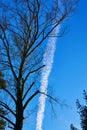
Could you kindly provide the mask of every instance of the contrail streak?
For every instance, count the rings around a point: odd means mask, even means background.
[[[53,61],[56,45],[56,43],[57,37],[51,37],[48,42],[45,52],[43,56],[43,64],[47,66],[43,68],[41,78],[41,89],[40,87],[41,90],[40,91],[44,93],[47,93],[48,81],[49,76],[52,68]],[[42,94],[39,98],[39,109],[37,115],[36,130],[42,130],[42,125],[44,116],[45,104],[46,100],[46,96]],[[57,27],[53,32],[53,34],[58,35],[59,31],[59,27]]]

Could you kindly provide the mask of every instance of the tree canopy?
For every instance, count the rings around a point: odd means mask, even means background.
[[[84,94],[84,99],[86,104],[84,105],[80,104],[79,100],[77,100],[77,106],[80,117],[80,122],[82,130],[86,130],[87,128],[87,93],[84,89],[83,96]]]
[[[23,126],[23,120],[25,119],[25,115],[24,114],[27,108],[29,103],[39,94],[43,94],[44,93],[40,91],[40,78],[41,68],[42,70],[45,66],[42,61],[44,52],[45,52],[45,47],[47,43],[47,39],[50,37],[60,37],[53,34],[52,35],[53,30],[59,25],[62,24],[65,19],[72,14],[73,14],[77,6],[78,0],[54,0],[50,1],[40,0],[6,0],[8,1],[3,0],[5,1],[0,1],[0,52],[0,71],[2,71],[5,76],[4,78],[6,82],[6,88],[4,88],[3,84],[4,84],[3,80],[0,84],[3,88],[2,90],[1,88],[3,101],[1,99],[0,101],[5,110],[8,111],[8,115],[2,116],[0,113],[0,117],[8,122],[11,129],[18,130],[22,130]],[[4,99],[4,95],[6,95],[5,97],[8,97],[8,100]],[[64,33],[65,29],[62,29],[62,34]],[[12,119],[10,118],[8,117],[12,117]]]
[[[82,130],[87,130],[87,92],[84,90],[83,92],[85,103],[83,106],[78,99],[77,99],[76,103],[78,112],[80,117],[80,122]],[[72,123],[70,126],[71,130],[74,130],[75,128]],[[78,128],[77,130],[79,130]]]

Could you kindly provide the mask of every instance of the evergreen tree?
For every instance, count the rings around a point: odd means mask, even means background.
[[[82,130],[87,130],[87,93],[84,89],[83,93],[85,102],[85,105],[80,104],[80,101],[77,99],[76,103],[79,115],[80,115],[80,122]],[[70,126],[71,130],[79,130],[77,129],[73,126],[73,125],[72,123]]]
[[[71,130],[80,130],[78,129],[77,128],[73,126],[73,124],[70,125]]]
[[[85,89],[83,93],[85,101],[85,105],[80,104],[79,100],[77,100],[77,103],[76,101],[78,110],[80,117],[80,119],[82,130],[87,130],[87,91],[86,93]]]

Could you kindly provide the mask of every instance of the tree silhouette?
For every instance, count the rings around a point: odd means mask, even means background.
[[[78,112],[80,116],[80,122],[82,130],[87,130],[87,92],[84,90],[83,92],[84,98],[86,105],[84,105],[80,104],[79,100],[77,99],[76,103]],[[70,125],[71,130],[74,130],[75,126],[74,128],[73,124]]]
[[[80,117],[81,124],[82,130],[87,130],[87,92],[86,93],[85,89],[83,93],[86,104],[86,105],[81,105],[79,101],[78,99],[77,101],[77,105]]]
[[[55,38],[55,34],[51,34],[55,28],[59,25],[69,16],[75,11],[78,1],[79,0],[59,0],[61,1],[55,0],[50,1],[40,0],[7,0],[7,2],[5,1],[0,1],[0,54],[0,71],[2,71],[5,75],[6,84],[6,88],[1,89],[2,93],[10,100],[9,104],[6,99],[3,97],[4,101],[0,100],[0,101],[2,105],[8,112],[9,116],[8,115],[2,116],[0,113],[0,117],[7,121],[9,123],[9,127],[14,129],[15,130],[22,130],[23,124],[23,120],[25,119],[25,115],[24,114],[27,108],[29,103],[39,94],[45,94],[39,91],[41,90],[39,89],[40,85],[40,75],[39,77],[42,68],[45,67],[42,62],[44,52],[48,37],[52,37],[53,35]],[[63,34],[64,33],[64,29],[63,28],[62,33]]]
[[[5,80],[2,78],[4,78],[4,74],[3,76],[2,72],[0,72],[0,89],[6,88],[5,87]],[[6,121],[1,118],[0,119],[0,130],[5,130],[6,122]],[[0,115],[2,115],[2,116],[6,115],[6,111],[2,109],[4,108],[1,107],[2,105],[0,102]]]
[[[71,130],[80,130],[78,129],[77,128],[73,126],[73,124],[70,125]]]

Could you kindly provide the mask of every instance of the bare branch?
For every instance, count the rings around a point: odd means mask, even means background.
[[[43,42],[44,40],[45,42],[46,38],[50,35],[48,34],[52,34],[51,33],[57,26],[61,24],[62,21],[66,18],[67,14],[64,14],[60,19],[53,27],[41,40],[32,50],[28,53],[28,56],[32,54]]]
[[[29,72],[26,76],[24,80],[25,83],[30,74],[34,73],[38,71],[44,67],[46,66],[44,65],[43,65],[38,68]]]
[[[5,108],[5,109],[9,111],[16,117],[16,114],[11,110],[13,109],[9,109],[11,108],[6,104],[4,102],[0,101],[0,105]]]
[[[0,117],[4,119],[12,125],[15,126],[15,124],[9,119],[1,114],[0,113]]]
[[[23,97],[22,102],[24,100],[28,93],[31,89],[35,83],[36,82],[33,82],[25,93]]]
[[[39,90],[39,93],[48,97],[54,101],[54,102],[59,103],[57,100],[50,95],[49,95],[44,92],[40,92]]]
[[[7,94],[8,92],[8,95],[12,98],[16,105],[16,100],[14,96],[12,95],[10,91],[5,88],[3,89]]]
[[[10,65],[10,67],[15,79],[17,80],[17,77],[13,68],[13,67],[10,56],[9,49],[9,43],[7,39],[5,31],[1,24],[0,25],[1,30],[2,29],[4,36],[4,38],[1,37],[1,41],[2,40],[7,53],[8,61]],[[7,45],[5,44],[7,43]],[[6,40],[6,43],[5,42]]]
[[[23,109],[24,111],[30,101],[36,96],[40,93],[38,89],[37,91],[28,98],[23,107]]]
[[[29,97],[27,101],[26,101],[24,105],[23,110],[27,107],[28,103],[38,94],[42,94],[48,97],[54,101],[58,103],[58,101],[56,99],[49,95],[43,92],[41,92],[38,90],[33,94],[32,93],[31,97]]]

